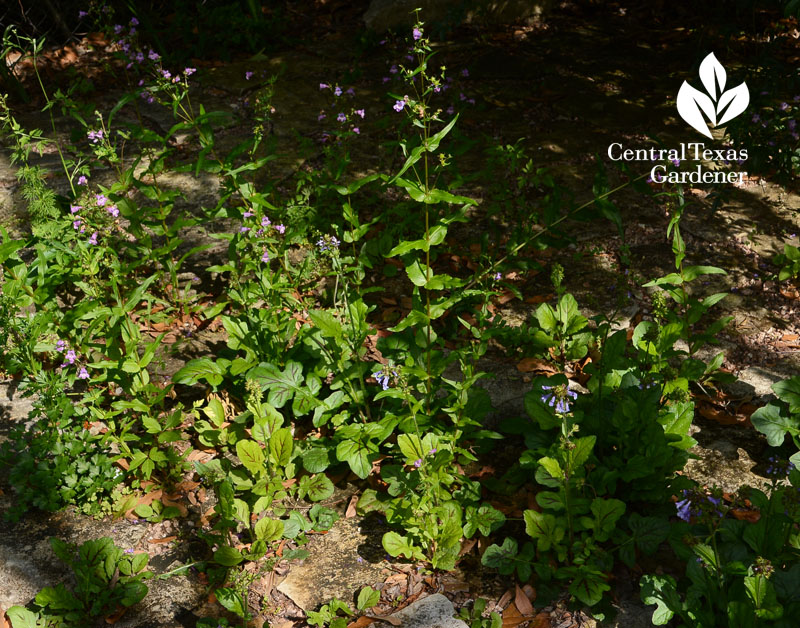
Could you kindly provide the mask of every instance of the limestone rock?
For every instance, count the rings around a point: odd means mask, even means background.
[[[402,628],[467,628],[467,624],[463,621],[454,617],[455,610],[450,600],[443,595],[437,593],[416,601],[404,609],[392,615],[393,619],[399,619],[403,622],[398,625]]]

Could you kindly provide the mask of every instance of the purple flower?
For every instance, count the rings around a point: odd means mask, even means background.
[[[88,16],[88,12],[82,10],[78,12],[78,14],[79,20]]]
[[[268,263],[270,259],[270,257],[267,251],[264,251],[264,252],[261,259],[263,263]]]
[[[405,105],[405,101],[403,100],[397,100],[393,107],[393,109],[397,112],[401,112],[403,109]]]
[[[422,36],[422,31],[418,28],[415,27],[412,32],[412,36],[415,41],[420,39]]]
[[[783,111],[785,111],[789,109],[790,107],[788,103],[784,102],[782,104],[781,102],[780,109]]]
[[[500,281],[503,277],[502,273],[501,272],[497,272],[494,276],[494,280],[496,281]]]
[[[428,454],[431,455],[435,454],[437,452],[437,448],[433,448],[429,450]]]
[[[398,68],[396,64],[393,64],[390,68],[390,73],[395,74],[398,72]]]
[[[144,54],[141,52],[137,52],[136,56],[135,54],[135,59],[138,63],[142,63],[144,60]],[[168,71],[167,74],[169,74]],[[169,78],[169,76],[166,77]]]
[[[245,79],[249,81],[252,77],[255,74],[251,71],[247,71],[246,73],[245,71]]]
[[[66,352],[65,356],[65,360],[70,364],[74,364],[75,361],[77,357],[74,350],[71,349]]]
[[[136,17],[132,17],[130,21],[130,25],[135,26],[137,26],[139,23],[138,19]]]
[[[319,86],[319,90],[326,89],[330,86],[329,85],[324,83],[320,83]]]
[[[125,554],[129,554],[129,555],[134,553],[134,549],[132,548],[128,548],[130,549],[125,549],[124,552]],[[137,522],[138,524],[138,521]]]
[[[64,352],[66,348],[66,342],[63,340],[58,340],[56,344],[56,350],[59,352]]]
[[[343,123],[347,121],[347,118],[345,114],[343,113],[339,113],[337,116],[337,121],[340,121],[338,122]]]
[[[148,55],[149,59],[153,61],[157,61],[160,59],[160,55],[154,51],[155,50],[150,49]]]
[[[353,127],[352,131],[356,134],[360,134],[360,129],[357,127]]]
[[[78,179],[77,181],[77,185],[84,186],[88,184],[88,180],[86,176],[85,175],[81,175]]]
[[[390,81],[391,79],[388,77],[384,77],[383,76],[382,81],[384,84]]]
[[[464,77],[469,77],[469,72],[466,68],[462,70],[461,75]]]
[[[186,76],[190,76],[192,74],[196,72],[196,68],[190,67],[188,67],[184,69],[184,73]]]
[[[790,131],[794,131],[796,127],[796,122],[794,119],[790,119],[787,123],[787,126]]]
[[[351,97],[355,95],[355,93],[354,88],[351,87],[346,90],[345,94],[351,96]]]
[[[82,209],[82,206],[78,205],[71,205],[70,207],[70,211],[72,214],[76,214],[78,212]]]
[[[271,223],[270,219],[266,216],[264,216],[261,221],[261,223],[262,227],[266,227],[270,225]]]
[[[760,121],[761,119],[760,115],[758,113],[754,113],[751,120],[754,123],[756,123]]]
[[[97,245],[97,240],[98,232],[95,231],[91,236],[87,242],[91,245]]]
[[[120,34],[124,27],[122,25],[116,24],[118,25],[114,25],[113,29],[115,34]]]
[[[254,215],[254,213],[248,210],[243,213],[243,218],[248,218]]]
[[[103,133],[102,129],[97,131],[88,131],[87,136],[93,144],[97,144],[98,142],[102,141],[103,137]]]
[[[365,116],[365,111],[364,109],[360,109],[355,111],[355,114],[360,116],[363,119]]]
[[[452,105],[447,108],[446,113],[449,115],[453,115],[455,110],[454,111],[454,107]]]
[[[98,206],[102,207],[108,202],[108,198],[102,194],[96,194],[95,197],[96,197],[96,201]]]
[[[276,225],[275,228],[280,234],[284,234],[286,229],[286,228],[284,225],[280,224],[278,225]]]
[[[389,386],[389,376],[382,369],[372,374],[376,380],[382,387],[383,390],[388,390]]]
[[[240,227],[239,232],[243,234],[246,233],[251,230],[249,227],[243,227]]]
[[[676,159],[678,158],[671,160],[673,165],[676,167],[679,167],[681,162],[680,163],[680,159]]]
[[[172,77],[171,73],[167,70],[162,69],[160,72],[165,79],[171,79]]]
[[[78,219],[74,221],[73,222],[73,229],[75,230],[79,230],[81,227],[81,221],[82,220]]]
[[[416,459],[413,464],[416,469],[420,468],[422,464],[422,459]]]
[[[321,112],[318,116],[318,121],[321,121],[326,118],[326,114],[323,112]]]
[[[110,205],[110,206],[106,208],[109,214],[116,218],[119,216],[119,210],[116,205]]]
[[[89,379],[89,374],[86,368],[82,366],[78,373],[77,377],[80,379]]]
[[[338,97],[339,95],[340,97],[342,93],[342,89],[338,86],[336,86],[334,90],[334,95]]]
[[[683,499],[683,500],[676,502],[677,516],[684,521],[689,522],[691,517],[690,509],[691,505],[691,500],[687,498]],[[684,489],[684,494],[688,493]]]

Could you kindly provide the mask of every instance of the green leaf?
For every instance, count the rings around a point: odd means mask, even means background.
[[[466,522],[463,529],[464,536],[468,538],[472,537],[476,531],[480,531],[483,536],[488,536],[503,525],[506,519],[505,515],[488,504],[483,504],[477,509],[473,506],[468,506],[466,510]]]
[[[640,596],[643,603],[647,605],[654,604],[658,606],[653,613],[652,620],[653,625],[659,626],[667,624],[671,620],[675,613],[680,613],[684,608],[676,588],[676,582],[671,576],[665,575],[645,574],[640,580],[641,591]]]
[[[250,370],[248,376],[256,381],[262,386],[262,390],[269,390],[268,402],[276,408],[281,408],[291,399],[295,396],[295,403],[292,408],[296,413],[305,414],[320,404],[313,394],[303,384],[303,372],[301,363],[289,361],[282,372],[276,366],[268,363],[262,363]]]
[[[286,466],[290,461],[292,456],[293,446],[293,438],[290,428],[280,428],[274,432],[270,439],[269,446],[271,457],[275,465]]]
[[[567,452],[567,466],[569,475],[573,475],[577,472],[578,468],[585,464],[591,454],[596,441],[596,436],[593,435],[574,439],[573,443],[574,447]]]
[[[637,513],[632,513],[628,519],[628,524],[633,534],[633,539],[637,547],[646,554],[650,554],[656,551],[661,543],[665,541],[669,535],[670,528],[669,523],[666,519],[657,517],[643,517]]]
[[[610,590],[610,587],[601,573],[582,566],[576,577],[569,586],[569,592],[574,595],[584,604],[591,607],[601,601],[604,592]]]
[[[692,281],[701,275],[718,274],[727,274],[727,272],[720,268],[712,266],[689,266],[683,268],[682,274],[685,281],[688,282]]]
[[[360,446],[357,442],[348,439],[342,441],[337,445],[336,452],[337,459],[343,462],[347,462],[351,469],[359,478],[364,479],[368,476],[371,470],[371,464],[369,458],[369,450]]]
[[[215,390],[222,383],[224,373],[221,367],[209,358],[201,358],[191,360],[173,376],[173,382],[179,384],[192,385],[203,379],[207,381]]]
[[[11,623],[12,628],[39,628],[40,624],[38,622],[39,616],[26,608],[19,606],[13,606],[6,611],[6,614]]]
[[[38,606],[45,607],[58,611],[80,610],[83,604],[61,583],[53,587],[45,587],[35,596],[35,601]]]
[[[523,514],[526,532],[529,536],[537,541],[537,548],[541,551],[547,551],[552,547],[558,544],[564,538],[565,532],[564,528],[558,524],[555,516],[545,513],[539,513],[533,510],[526,510]]]
[[[219,428],[225,420],[225,414],[223,406],[220,400],[216,398],[211,398],[208,403],[208,404],[203,410],[204,414],[211,420],[215,427]]]
[[[558,328],[558,320],[556,317],[556,313],[550,305],[546,303],[542,303],[536,310],[536,317],[541,328],[550,334],[554,333]]]
[[[507,537],[501,546],[494,544],[488,547],[482,556],[481,563],[485,566],[496,569],[502,575],[509,575],[513,573],[516,567],[516,559],[518,551],[518,544],[513,538]]]
[[[310,501],[317,502],[330,498],[334,492],[334,486],[330,479],[321,473],[311,476],[305,476],[301,479],[300,484],[301,491],[307,496]]]
[[[245,605],[241,594],[232,588],[219,588],[214,591],[215,596],[217,600],[224,608],[240,617],[244,618],[246,615]]]
[[[384,534],[382,538],[382,544],[387,553],[394,557],[401,556],[411,559],[423,559],[423,555],[419,548],[413,546],[406,537],[402,536],[395,532],[391,531]]]
[[[237,565],[242,562],[243,556],[239,550],[229,546],[223,546],[214,551],[214,560],[219,564],[226,567],[231,567]]]
[[[320,310],[311,310],[308,315],[315,327],[319,329],[324,336],[334,338],[341,338],[343,332],[341,323],[329,312]]]
[[[270,518],[268,517],[264,517],[257,522],[253,528],[257,538],[267,543],[269,543],[280,539],[284,532],[284,521]]]
[[[774,383],[772,388],[778,398],[786,403],[790,406],[789,410],[791,414],[800,414],[800,376],[794,376],[794,377]]]
[[[376,606],[380,600],[380,592],[367,586],[360,590],[357,600],[357,610],[363,611]]]
[[[538,462],[553,479],[564,479],[564,473],[559,462],[555,459],[550,457],[543,457],[538,460]]]
[[[591,504],[591,512],[595,515],[594,531],[594,535],[597,541],[603,542],[609,539],[615,528],[616,522],[624,513],[626,508],[625,503],[620,500],[612,499],[595,498]]]
[[[263,451],[260,445],[252,440],[241,440],[236,443],[236,453],[242,463],[249,472],[257,477],[264,472],[264,463],[265,459]]]
[[[795,436],[798,432],[797,422],[782,412],[782,407],[771,403],[753,412],[751,416],[751,421],[753,425],[757,430],[765,435],[770,446],[777,447],[782,445],[787,431]]]
[[[320,447],[316,446],[309,449],[302,454],[303,467],[310,473],[320,473],[324,471],[329,467],[331,462],[330,457],[330,450],[326,447]]]

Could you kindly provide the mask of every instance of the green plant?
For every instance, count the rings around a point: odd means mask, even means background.
[[[501,615],[495,611],[491,612],[489,619],[483,616],[487,604],[487,600],[483,598],[477,598],[473,603],[471,608],[462,607],[458,613],[457,617],[467,623],[470,628],[502,628],[503,621]]]
[[[86,541],[79,546],[53,538],[49,539],[56,557],[69,566],[73,572],[76,584],[73,590],[62,584],[42,589],[36,596],[31,610],[18,606],[8,609],[7,614],[14,628],[64,627],[68,628],[88,625],[91,620],[113,613],[120,607],[129,607],[141,601],[147,594],[148,588],[144,581],[152,577],[152,572],[144,571],[149,557],[146,553],[134,554],[132,550],[123,550],[115,545],[111,538],[106,537],[101,539]]]
[[[348,623],[347,617],[340,617],[338,613],[342,613],[346,616],[353,616],[353,612],[347,603],[335,598],[328,603],[323,605],[319,611],[307,611],[307,620],[310,625],[317,626],[321,628],[327,625],[330,628],[345,628]]]
[[[788,279],[795,279],[800,273],[800,248],[789,244],[784,244],[784,253],[775,255],[773,259],[773,263],[780,267],[778,278],[779,281],[785,281]]]
[[[769,472],[773,482],[768,494],[753,488],[744,488],[740,497],[756,509],[748,518],[733,518],[730,511],[738,504],[729,505],[722,497],[721,491],[692,490],[683,492],[681,500],[676,504],[681,523],[671,526],[670,543],[678,556],[686,562],[686,578],[679,581],[667,574],[643,576],[641,583],[641,596],[645,604],[657,604],[652,620],[654,625],[665,625],[675,616],[678,625],[705,628],[717,626],[791,626],[800,607],[797,592],[800,571],[797,526],[800,515],[799,499],[800,474],[789,465],[774,462]],[[784,484],[788,469],[790,485]]]
[[[790,436],[796,448],[800,449],[800,376],[795,376],[788,379],[774,383],[771,387],[778,398],[777,403],[771,402],[755,411],[751,416],[752,423],[755,428],[766,436],[768,444],[773,447],[780,447],[784,442],[786,434]],[[794,465],[800,467],[800,451],[795,451],[789,459]]]

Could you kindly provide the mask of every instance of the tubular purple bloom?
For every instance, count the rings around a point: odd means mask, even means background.
[[[90,245],[97,245],[97,240],[98,232],[95,231],[91,236],[89,240],[88,241]]]
[[[356,134],[360,134],[360,129],[357,127],[353,127],[352,131]]]
[[[469,72],[466,68],[462,70],[461,75],[464,77],[469,77]]]
[[[326,114],[323,112],[318,115],[318,121],[321,121],[325,119],[326,118]]]
[[[116,218],[119,216],[119,210],[116,205],[110,205],[110,206],[106,208],[109,214]]]
[[[337,116],[337,121],[340,121],[338,122],[343,123],[347,121],[347,118],[345,114],[343,113],[339,113]]]
[[[422,36],[422,31],[418,28],[415,27],[412,32],[412,36],[415,41],[420,39]]]
[[[89,374],[86,368],[82,366],[78,373],[77,377],[80,379],[89,379]]]
[[[264,216],[261,221],[261,223],[262,227],[266,227],[270,225],[271,223],[270,219],[266,216]]]
[[[334,95],[338,97],[339,96],[342,94],[342,89],[338,86],[336,86],[334,90]]]
[[[397,112],[401,112],[403,109],[405,105],[405,101],[403,100],[397,100],[393,107],[393,109]]]
[[[247,71],[246,73],[245,71],[245,79],[249,81],[253,76],[255,74],[251,71]]]
[[[398,72],[398,68],[396,64],[393,64],[390,68],[390,73],[395,74]]]
[[[355,111],[355,114],[360,116],[363,119],[365,116],[365,111],[364,109],[360,109]]]
[[[81,221],[82,220],[78,219],[74,221],[73,222],[73,229],[78,230],[80,229],[81,225]]]
[[[319,86],[319,90],[326,89],[330,86],[329,85],[324,83],[320,83]]]
[[[104,195],[102,194],[97,194],[95,195],[96,201],[98,206],[102,207],[108,202],[108,198]]]
[[[250,211],[245,211],[243,214],[243,218],[248,218],[254,215],[254,213]]]
[[[160,59],[160,55],[151,49],[148,54],[149,59],[153,61],[157,61]]]
[[[502,273],[501,272],[497,272],[494,276],[494,280],[496,281],[500,281],[503,277]]]
[[[187,76],[189,76],[196,72],[196,68],[190,67],[188,67],[184,69],[184,74]]]
[[[66,352],[65,356],[65,360],[70,364],[74,364],[75,361],[77,357],[75,351],[71,349]]]
[[[345,94],[351,96],[351,97],[355,95],[355,93],[354,88],[351,87],[346,90]]]
[[[77,185],[84,186],[88,184],[88,180],[86,176],[85,175],[81,175],[78,179],[77,181]]]
[[[243,227],[240,227],[239,232],[243,234],[248,232],[251,229],[248,227]]]
[[[689,522],[691,517],[690,509],[691,505],[690,499],[686,498],[682,500],[677,502],[676,501],[677,516],[684,521]]]
[[[64,352],[66,348],[66,342],[63,340],[58,340],[56,344],[56,350],[59,352]]]
[[[76,214],[78,212],[82,209],[82,206],[78,205],[71,205],[70,207],[70,211],[72,214]]]
[[[286,229],[286,228],[284,225],[280,224],[278,225],[276,225],[275,228],[280,234],[284,234]]]
[[[270,257],[267,251],[264,251],[261,260],[264,263],[268,263],[270,259]]]
[[[135,26],[137,26],[139,23],[138,19],[136,17],[132,17],[130,21],[130,25]]]
[[[418,459],[413,462],[415,468],[420,468],[422,464],[422,459]]]

